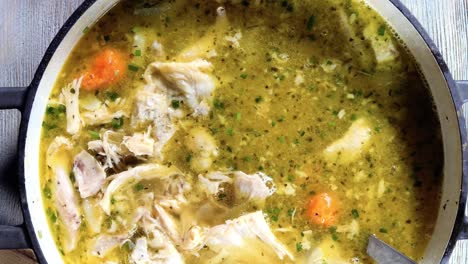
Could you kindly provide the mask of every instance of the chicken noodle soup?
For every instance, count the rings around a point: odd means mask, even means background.
[[[368,235],[374,234],[413,259],[420,259],[432,232],[439,202],[443,154],[439,126],[428,93],[412,59],[389,27],[373,10],[358,0],[204,1],[134,1],[121,2],[96,23],[84,29],[82,38],[70,56],[51,94],[44,118],[41,148],[41,181],[46,212],[55,241],[66,263],[247,263],[253,260],[257,263],[372,263],[366,249]]]

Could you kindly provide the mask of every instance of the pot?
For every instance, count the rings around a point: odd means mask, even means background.
[[[421,263],[432,263],[447,262],[457,240],[468,238],[468,218],[465,213],[468,185],[468,151],[466,147],[468,141],[463,113],[468,113],[468,109],[463,109],[463,103],[468,100],[468,82],[455,83],[441,55],[432,41],[413,15],[397,0],[367,1],[393,28],[419,64],[422,73],[426,79],[435,104],[441,127],[444,153],[444,174],[441,201],[433,234],[429,242]],[[48,101],[48,97],[56,79],[70,52],[82,36],[83,29],[92,24],[116,4],[119,0],[86,0],[67,21],[52,42],[39,66],[32,83],[27,88],[0,88],[0,109],[15,108],[21,110],[22,116],[18,153],[18,164],[19,190],[24,218],[24,224],[20,226],[0,226],[0,248],[33,248],[40,263],[57,263],[62,258],[49,230],[42,200],[39,176],[39,147],[43,116]]]

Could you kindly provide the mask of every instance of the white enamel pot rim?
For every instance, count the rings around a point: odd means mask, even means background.
[[[19,108],[22,112],[19,146],[19,185],[21,200],[27,233],[20,233],[21,227],[10,227],[0,226],[0,239],[12,241],[11,247],[18,247],[29,242],[35,251],[38,259],[41,263],[61,263],[61,257],[48,227],[44,207],[42,202],[39,175],[39,146],[43,116],[50,92],[60,71],[72,49],[82,36],[84,29],[95,22],[120,0],[86,0],[67,21],[52,42],[39,66],[33,81],[27,89],[8,90],[0,91],[0,95],[5,94],[7,99],[0,98],[0,107]],[[463,101],[443,59],[434,44],[418,22],[398,0],[367,0],[368,4],[384,17],[388,23],[397,33],[415,58],[428,82],[434,100],[441,125],[444,153],[444,174],[441,203],[433,235],[429,242],[421,263],[433,263],[446,262],[457,239],[466,238],[466,223],[465,210],[467,177],[463,177],[463,171],[467,173],[463,158],[468,159],[468,153],[461,142],[466,143],[465,123],[460,114]]]

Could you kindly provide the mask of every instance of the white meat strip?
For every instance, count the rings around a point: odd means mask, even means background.
[[[47,165],[51,168],[55,191],[55,202],[59,217],[63,223],[68,235],[62,241],[64,242],[63,247],[65,252],[69,252],[75,249],[78,238],[78,230],[81,224],[80,214],[77,199],[73,185],[69,177],[70,173],[70,169],[71,159],[69,151],[72,149],[72,143],[67,138],[59,136],[55,138],[53,142],[49,146],[47,152]]]
[[[284,256],[288,256],[291,260],[295,260],[293,256],[284,245],[279,242],[270,229],[264,218],[262,211],[259,211],[247,214],[233,220],[229,220],[224,224],[212,227],[206,234],[205,243],[210,249],[216,252],[219,252],[227,246],[233,246],[241,248],[248,247],[248,239],[258,239],[260,240],[274,250],[278,257],[283,260]]]
[[[348,163],[353,161],[357,159],[363,150],[367,145],[371,137],[371,130],[366,119],[359,119],[354,122],[342,137],[335,141],[324,150],[324,154],[325,158],[342,163]]]
[[[105,171],[95,158],[86,151],[84,150],[75,156],[73,170],[80,194],[82,198],[86,198],[94,195],[100,190],[103,185],[105,181],[106,175]]]
[[[84,121],[87,125],[99,125],[111,123],[114,118],[120,118],[126,116],[127,116],[125,112],[121,110],[115,112],[111,112],[106,105],[101,105],[99,108],[93,111],[87,111],[82,113],[81,115]]]
[[[190,62],[155,62],[149,65],[144,75],[146,82],[155,89],[173,96],[184,96],[189,107],[192,108],[194,116],[207,115],[210,109],[209,100],[215,87],[214,80],[207,74],[212,71],[212,64],[205,60],[198,59]]]
[[[160,225],[160,229],[177,244],[180,244],[181,240],[182,240],[181,237],[179,229],[176,223],[172,217],[160,206],[156,204],[154,207],[155,207],[157,213],[157,217],[156,220],[159,224]]]
[[[90,230],[93,234],[99,234],[101,231],[101,226],[103,219],[103,214],[102,210],[97,201],[97,200],[90,198],[92,199],[84,199],[82,203],[83,211],[86,221],[87,225],[89,226]]]
[[[82,77],[79,78],[72,81],[72,82],[62,89],[62,94],[64,98],[66,107],[67,129],[66,129],[68,133],[73,135],[79,132],[81,128],[82,124],[79,109],[79,93],[81,85]]]
[[[124,136],[122,143],[126,148],[136,156],[149,156],[149,157],[153,156],[154,151],[154,147],[155,141],[149,135],[149,133],[134,133],[133,136]]]
[[[157,164],[144,164],[146,165],[141,165],[115,175],[111,176],[113,180],[110,183],[106,189],[103,197],[100,204],[104,212],[109,215],[110,214],[111,200],[112,195],[119,189],[129,182],[131,181],[136,182],[143,180],[148,180],[158,178],[162,179],[172,177],[170,176],[181,174],[181,173],[177,168],[173,167],[167,167],[163,165]]]
[[[174,264],[185,263],[181,255],[177,250],[173,244],[167,243],[164,248],[160,249],[157,253],[153,254],[150,252],[148,252],[148,245],[146,237],[141,237],[136,240],[135,247],[130,257],[130,262],[136,264]]]
[[[268,176],[262,172],[258,172],[254,174],[249,175],[240,171],[234,172],[234,184],[237,196],[244,198],[248,200],[263,200],[275,193],[276,187],[271,177]]]
[[[101,234],[95,240],[95,242],[91,251],[92,254],[101,258],[103,258],[109,251],[122,244],[132,235],[130,234],[121,234],[117,235]]]

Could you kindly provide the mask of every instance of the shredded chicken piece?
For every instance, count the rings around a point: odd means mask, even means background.
[[[97,109],[93,111],[87,111],[82,113],[81,115],[84,121],[87,125],[99,125],[111,123],[114,118],[121,118],[128,115],[123,111],[121,110],[115,112],[111,112],[107,106],[103,104]]]
[[[149,156],[149,157],[153,156],[154,148],[155,141],[149,135],[149,131],[146,133],[136,133],[132,136],[124,136],[122,143],[126,148],[136,156]]]
[[[135,247],[130,257],[131,263],[140,264],[174,264],[185,263],[182,257],[173,244],[170,243],[166,244],[164,248],[159,250],[157,253],[153,254],[148,251],[148,245],[146,237],[141,237],[136,240]]]
[[[163,165],[157,164],[144,164],[146,165],[141,165],[115,175],[111,176],[112,180],[106,189],[103,197],[100,204],[104,212],[109,215],[110,214],[111,198],[112,195],[125,184],[132,180],[136,182],[143,180],[148,180],[158,178],[162,179],[170,177],[174,175],[180,174],[180,172],[177,168],[173,167],[167,167]]]
[[[207,115],[210,109],[209,102],[211,94],[215,87],[214,81],[212,79],[207,73],[212,71],[212,64],[205,60],[198,59],[190,62],[154,62],[147,67],[144,77],[147,83],[155,89],[172,96],[184,96],[188,106],[192,108],[194,116]]]
[[[102,258],[111,250],[118,246],[123,244],[126,240],[130,238],[131,236],[130,234],[124,233],[126,234],[115,235],[111,235],[105,234],[99,235],[96,239],[91,252],[93,255],[98,256]]]
[[[258,172],[254,174],[249,175],[237,170],[234,174],[234,183],[236,192],[240,197],[245,198],[249,200],[263,200],[275,193],[276,187],[271,177],[268,176],[262,172]]]
[[[184,251],[188,251],[197,256],[199,255],[197,252],[203,248],[205,239],[205,234],[206,230],[203,228],[199,226],[192,226],[184,235],[182,239],[182,242],[181,247]]]
[[[66,229],[68,236],[63,238],[63,247],[65,252],[69,252],[75,249],[79,234],[78,233],[81,222],[80,214],[75,190],[69,177],[70,173],[70,168],[71,158],[69,153],[73,146],[71,142],[67,138],[59,136],[55,138],[53,142],[49,146],[47,153],[47,164],[51,169],[53,175],[55,191],[55,202],[59,217]]]
[[[262,211],[258,211],[256,212],[247,214],[235,219],[226,221],[225,224],[212,227],[206,234],[205,242],[208,247],[215,252],[219,252],[227,246],[244,247],[248,247],[247,243],[248,239],[259,239],[264,243],[274,250],[278,257],[282,260],[287,255],[291,260],[295,260],[293,256],[284,245],[281,244],[271,231],[267,223],[264,218]]]
[[[103,219],[103,213],[101,208],[96,200],[92,199],[84,199],[82,203],[83,210],[84,216],[88,225],[89,226],[92,233],[97,234],[101,232],[101,226]]]
[[[272,179],[272,178],[261,172],[249,175],[241,171],[231,172],[222,172],[216,171],[208,173],[206,176],[200,175],[198,177],[199,181],[207,194],[212,195],[224,190],[220,186],[223,184],[233,184],[236,192],[236,197],[249,200],[263,200],[270,196],[276,192],[276,187]],[[229,177],[230,173],[234,175],[234,178]]]
[[[117,133],[111,130],[107,130],[102,135],[102,139],[100,140],[88,141],[88,149],[95,151],[98,155],[106,157],[105,168],[114,168],[114,166],[119,164],[121,160],[121,156],[122,150],[120,147],[120,142],[122,137],[120,133]]]
[[[213,172],[209,172],[206,176],[200,175],[198,177],[199,181],[207,194],[212,195],[214,195],[223,190],[224,189],[219,186],[225,183],[231,184],[234,181],[229,177],[224,174],[224,173],[217,171]]]
[[[95,195],[101,188],[105,182],[106,174],[104,170],[100,164],[96,161],[94,157],[87,152],[88,151],[83,150],[79,154],[75,156],[73,170],[80,194],[82,198],[86,198]]]
[[[72,81],[72,82],[62,89],[62,94],[64,98],[66,107],[67,129],[66,129],[68,133],[73,135],[79,132],[81,128],[82,124],[79,109],[79,93],[81,85],[82,77],[79,78]]]

